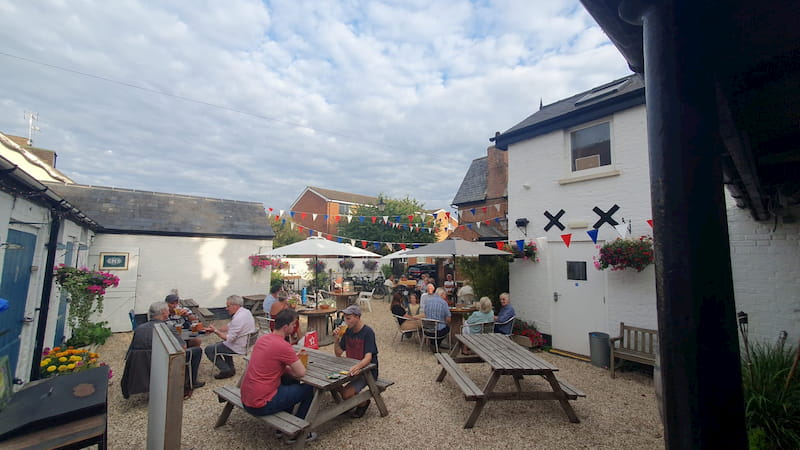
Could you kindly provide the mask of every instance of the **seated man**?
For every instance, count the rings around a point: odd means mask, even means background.
[[[275,316],[275,328],[273,332],[260,337],[253,349],[251,359],[241,383],[241,399],[245,410],[256,416],[263,416],[285,411],[290,413],[296,403],[300,403],[296,416],[304,419],[312,402],[314,390],[312,386],[298,382],[306,373],[306,369],[289,343],[285,340],[298,316],[293,309],[284,309]],[[306,440],[311,441],[316,437],[316,433],[309,433]]]
[[[349,371],[351,376],[355,376],[361,374],[364,367],[372,363],[376,365],[371,371],[373,378],[377,380],[378,376],[378,351],[374,331],[361,320],[361,311],[358,305],[350,305],[342,311],[344,315],[344,324],[334,329],[334,352],[338,358],[345,352],[348,358],[356,359],[360,361],[352,366]],[[365,377],[361,375],[353,380],[345,386],[341,393],[343,399],[348,399],[356,395],[367,385]],[[370,401],[369,399],[354,408],[351,412],[351,416],[357,418],[363,417],[369,407]],[[342,327],[347,327],[342,334]]]
[[[498,322],[495,326],[495,333],[500,333],[510,335],[512,331],[513,321],[508,321],[515,316],[515,310],[510,304],[509,293],[506,292],[499,295],[499,300],[501,308],[496,317],[495,315],[495,322]],[[509,322],[505,324],[500,324],[507,321]]]
[[[451,313],[448,305],[444,298],[446,295],[444,288],[438,288],[435,295],[430,295],[422,307],[426,319],[434,319],[443,323],[436,323],[437,331],[436,336],[438,336],[437,343],[440,347],[443,340],[450,332],[449,324],[451,320]],[[434,337],[433,331],[424,330],[425,334],[430,337]],[[435,350],[434,344],[431,344],[432,350]]]
[[[426,284],[426,292],[419,297],[422,310],[425,311],[426,303],[431,299],[438,298],[438,295],[435,294],[436,288],[432,283]]]
[[[279,292],[280,294],[283,289],[282,284],[277,284],[272,285],[270,289],[269,295],[267,295],[263,303],[263,309],[269,317],[271,307],[274,303],[278,301]]]
[[[165,301],[169,308],[167,323],[173,326],[180,324],[185,331],[191,329],[191,324],[198,321],[198,318],[187,309],[179,306],[179,296],[176,294],[171,294],[166,296]],[[198,347],[202,344],[199,338],[193,338],[186,341],[187,347]]]
[[[168,305],[164,302],[156,302],[150,305],[148,313],[149,321],[138,326],[134,331],[134,335],[128,350],[128,355],[122,381],[123,396],[127,398],[130,394],[149,391],[149,374],[150,354],[152,350],[153,332],[156,323],[165,323],[168,316]],[[198,369],[202,356],[201,349],[197,347],[188,348],[184,347],[187,362],[191,360],[191,378],[193,388],[200,388],[206,384],[197,380]],[[147,364],[147,371],[132,366],[139,363]],[[181,343],[183,342],[174,327],[169,327]],[[185,390],[186,396],[191,395],[191,391],[187,385]],[[134,355],[138,353],[147,356],[140,359]]]
[[[220,374],[214,375],[215,379],[225,379],[235,375],[235,368],[232,357],[227,355],[222,358],[215,357],[219,353],[230,353],[245,354],[249,335],[257,330],[254,319],[250,311],[242,306],[244,301],[240,295],[230,295],[226,301],[226,308],[232,318],[228,325],[217,328],[210,326],[205,330],[218,336],[224,341],[207,346],[204,351],[207,357],[220,369]]]

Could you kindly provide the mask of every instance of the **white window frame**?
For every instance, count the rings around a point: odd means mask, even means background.
[[[564,130],[564,147],[565,177],[558,182],[561,184],[566,184],[593,179],[619,175],[620,173],[616,168],[617,163],[615,150],[614,127],[613,117],[606,117],[586,123]],[[611,162],[612,163],[594,168],[572,171],[572,133],[604,123],[608,123],[609,131],[610,154]]]

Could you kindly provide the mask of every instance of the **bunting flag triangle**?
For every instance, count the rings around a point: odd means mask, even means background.
[[[299,225],[297,227],[299,232],[303,232],[304,231],[304,227]]]
[[[358,216],[359,221],[362,223],[364,222],[365,218],[365,216]]]
[[[486,225],[490,225],[490,220],[486,220],[485,223]]]
[[[447,219],[450,219],[451,215],[451,213],[449,212],[445,212],[445,215]]]
[[[284,210],[279,210],[279,214],[277,215],[282,216],[284,215]]]
[[[653,228],[653,220],[651,219],[649,219],[646,221],[651,228]]]
[[[562,234],[561,237],[562,241],[565,243],[566,247],[569,247],[570,246],[572,234],[571,233],[569,234]]]
[[[476,210],[475,208],[472,208],[469,210],[473,216],[475,216]]]
[[[280,219],[281,218],[277,215],[275,215],[274,218],[275,222],[279,221]]]
[[[406,250],[407,247],[405,243],[401,243],[399,244],[401,249],[402,250]]]
[[[295,229],[296,225],[294,222],[289,222],[290,224],[290,229],[293,230]],[[285,224],[285,220],[284,218],[284,222]]]
[[[329,217],[329,216],[330,215],[326,214],[324,216],[324,220],[327,224]]]
[[[361,242],[362,246],[362,248],[366,249],[367,245],[367,241],[366,240],[362,240]]]
[[[475,222],[476,227],[479,229],[481,228],[481,222]]]
[[[497,212],[500,212],[501,208],[501,206],[498,202],[498,204],[495,204],[494,206]]]
[[[587,233],[592,240],[595,245],[597,243],[598,233],[598,229],[593,229],[588,231],[587,232]]]
[[[408,215],[407,218],[408,216],[409,223],[413,221],[413,215]]]
[[[501,241],[497,241],[496,244],[498,250],[504,250],[504,243]]]
[[[374,225],[376,223],[377,217],[375,216],[371,216],[371,221]]]
[[[415,244],[412,244],[414,248],[419,248],[420,246],[421,245],[417,243],[413,243]]]
[[[351,239],[350,241],[350,245],[354,246],[355,248],[356,244],[355,240]]]
[[[338,243],[342,243],[343,242],[343,238],[339,237],[337,237],[337,241]]]
[[[316,213],[312,213],[312,221],[316,221],[318,214]]]
[[[398,216],[394,216],[395,220],[395,222],[399,222],[401,219],[399,215]]]
[[[388,223],[388,220],[389,216],[383,216],[382,218],[384,222],[384,223]]]
[[[303,212],[301,214],[301,220],[305,219],[307,215],[307,213]]]
[[[295,217],[295,213],[294,211],[290,211],[290,213],[289,213],[292,219]]]
[[[500,219],[501,218],[498,217],[494,218],[495,223],[499,223],[498,224],[500,223]]]
[[[379,251],[380,250],[380,246],[381,246],[380,242],[374,242],[373,244],[374,246],[376,251]]]
[[[436,220],[438,219],[438,214],[440,213],[433,213],[432,215],[435,221]]]
[[[334,218],[336,223],[339,223],[341,219],[341,216],[339,215],[335,215]]]
[[[351,223],[352,217],[352,215],[348,215],[346,216],[347,218],[348,223]]]
[[[391,243],[386,243],[386,245],[391,253],[391,251],[394,251],[393,246]]]
[[[472,224],[466,224],[467,228],[471,230],[472,230]]]
[[[614,227],[617,232],[620,236],[621,238],[625,239],[628,235],[628,224],[626,223],[623,223],[619,224],[614,226]]]
[[[331,241],[333,240],[333,235],[327,235],[327,239]]]
[[[314,232],[313,230],[309,229],[308,231],[309,237],[312,237]]]
[[[519,251],[522,252],[524,249],[524,240],[522,239],[518,239],[520,240],[516,240],[516,244]]]
[[[486,213],[487,211],[487,207],[482,207],[482,212]]]
[[[285,219],[281,219],[282,225],[285,225],[286,223],[286,219],[284,218]]]

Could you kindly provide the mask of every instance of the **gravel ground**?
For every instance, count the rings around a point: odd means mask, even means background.
[[[362,419],[343,418],[337,422],[330,422],[318,430],[320,437],[307,448],[443,448],[451,445],[466,449],[491,447],[561,449],[591,448],[636,449],[664,448],[663,429],[658,418],[651,375],[637,371],[623,371],[612,380],[606,371],[588,363],[548,353],[537,354],[560,369],[558,376],[586,393],[587,397],[570,402],[582,423],[571,424],[556,401],[497,401],[487,403],[473,430],[462,429],[474,403],[465,401],[458,387],[447,378],[441,383],[434,382],[439,368],[432,353],[420,351],[415,341],[396,342],[395,337],[396,323],[392,320],[387,303],[374,300],[372,312],[365,311],[363,318],[377,333],[380,362],[380,376],[396,383],[382,394],[390,414],[382,419],[373,403]],[[226,425],[218,429],[212,428],[222,407],[213,393],[215,387],[231,384],[233,379],[215,380],[212,375],[212,365],[204,356],[199,377],[207,383],[183,403],[182,449],[221,449],[290,448],[272,437],[272,431],[258,420],[236,407]],[[115,371],[109,391],[109,437],[111,449],[144,449],[146,445],[147,413],[147,394],[136,395],[126,400],[122,397],[119,385],[124,366],[123,357],[133,333],[116,333],[98,351]],[[483,364],[462,365],[480,387],[489,378],[489,369]],[[541,377],[523,379],[523,385],[547,387]],[[513,380],[502,379],[497,389],[514,390]],[[333,352],[331,345],[322,349]]]

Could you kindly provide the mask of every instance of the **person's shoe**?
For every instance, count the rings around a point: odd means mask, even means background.
[[[205,384],[205,382],[204,382],[197,381],[192,384],[193,388],[193,389],[197,389],[203,387]]]
[[[371,400],[367,400],[366,404],[362,406],[360,405],[355,407],[355,410],[351,413],[351,417],[356,418],[360,418],[364,416],[371,402]]]
[[[315,432],[309,432],[306,437],[305,443],[306,442],[310,442],[314,441],[317,437],[317,433]],[[297,442],[297,437],[296,437],[289,439],[285,442],[288,444],[293,444]]]
[[[223,371],[213,376],[216,379],[226,379],[234,376],[235,375],[235,371]]]
[[[184,394],[183,399],[186,400],[190,398],[191,398],[192,394],[193,394],[193,390],[190,390],[186,389],[185,391],[184,389]]]
[[[283,437],[283,433],[279,430],[274,430],[274,435],[276,439],[282,439]]]

